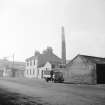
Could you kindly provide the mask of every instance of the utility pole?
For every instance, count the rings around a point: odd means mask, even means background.
[[[13,54],[13,66],[14,64],[14,58],[15,54]]]
[[[12,72],[13,76],[12,74],[13,78],[15,76],[14,65],[14,58],[15,54],[13,52],[13,63],[12,68]]]

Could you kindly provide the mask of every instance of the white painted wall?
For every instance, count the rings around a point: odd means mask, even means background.
[[[38,76],[38,70],[37,66],[38,60],[36,59],[31,59],[33,60],[28,61],[29,63],[28,67],[27,65],[27,61],[26,63],[25,76],[25,77],[30,78],[37,78]],[[30,65],[30,62],[32,62],[32,65]],[[35,66],[34,64],[34,60],[35,60]]]

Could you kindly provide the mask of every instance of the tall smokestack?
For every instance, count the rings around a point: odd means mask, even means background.
[[[65,34],[64,27],[62,26],[61,30],[62,34],[61,32],[62,36],[62,61],[64,62],[62,62],[64,66],[66,63],[66,49],[65,38]]]

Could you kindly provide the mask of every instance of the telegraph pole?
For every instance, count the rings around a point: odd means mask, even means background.
[[[13,76],[12,74],[13,78],[15,75],[14,71],[15,73],[14,68],[14,58],[15,54],[13,52],[13,63],[12,68],[12,72]]]
[[[13,54],[13,67],[14,65],[14,58],[15,54]]]

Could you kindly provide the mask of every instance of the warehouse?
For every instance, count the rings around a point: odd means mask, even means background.
[[[65,81],[67,82],[74,83],[80,83],[95,84],[105,84],[105,58],[96,57],[83,55],[77,55],[76,57],[67,64],[67,72],[65,77]]]

